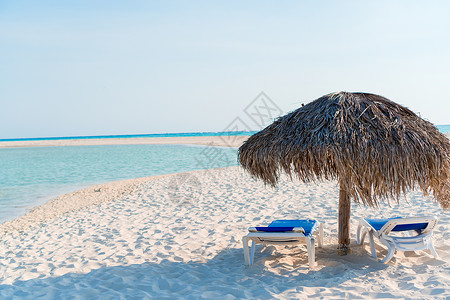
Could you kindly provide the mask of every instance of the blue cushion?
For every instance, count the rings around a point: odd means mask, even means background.
[[[267,227],[255,227],[257,231],[276,232],[281,232],[292,231],[294,227],[301,227],[303,228],[305,232],[305,236],[311,236],[311,235],[316,229],[316,227],[318,223],[316,220],[275,220]]]
[[[392,230],[393,231],[399,231],[418,230],[422,230],[426,228],[428,224],[429,223],[413,223],[411,224],[403,224],[395,226]],[[375,230],[379,231],[389,220],[394,219],[398,219],[401,217],[395,217],[397,218],[379,219],[365,219]]]

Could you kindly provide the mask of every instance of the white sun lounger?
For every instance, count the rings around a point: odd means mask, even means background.
[[[289,245],[302,244],[306,244],[308,252],[308,258],[309,266],[312,267],[315,265],[315,235],[318,235],[318,246],[323,247],[323,225],[316,220],[275,220],[267,227],[250,227],[247,235],[243,237],[243,245],[245,264],[248,265],[253,265],[256,244]],[[248,242],[252,240],[251,250],[249,250]]]
[[[378,238],[382,244],[388,248],[388,255],[380,261],[385,264],[392,258],[396,250],[405,251],[412,251],[429,249],[432,255],[436,258],[439,258],[434,248],[432,240],[432,232],[437,223],[437,217],[433,216],[426,217],[415,217],[401,218],[379,219],[364,219],[360,221],[357,230],[357,244],[364,244],[364,239],[366,234],[369,233],[371,249],[371,253],[374,258],[377,258],[375,247],[374,236]],[[410,236],[396,236],[391,234],[395,232],[408,232]],[[415,233],[416,235],[411,235],[411,232]]]

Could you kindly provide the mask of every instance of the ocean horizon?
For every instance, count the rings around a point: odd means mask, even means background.
[[[108,135],[101,135],[73,136],[51,137],[38,137],[16,138],[0,138],[0,142],[23,141],[31,141],[54,140],[77,140],[100,139],[129,138],[149,138],[172,137],[185,137],[208,136],[242,136],[253,135],[259,131],[220,131],[218,132],[193,132],[171,133],[154,133],[148,134]],[[450,125],[435,125],[441,133],[450,133]]]
[[[117,135],[103,135],[81,136],[75,136],[53,137],[41,137],[19,138],[4,138],[0,139],[0,142],[19,141],[30,141],[53,140],[71,140],[102,139],[125,138],[150,138],[173,137],[186,137],[209,136],[241,136],[252,135],[258,131],[222,131],[220,132],[196,132],[174,133],[163,133],[141,134]]]

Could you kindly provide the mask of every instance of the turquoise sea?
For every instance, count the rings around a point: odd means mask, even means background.
[[[24,214],[34,206],[42,204],[58,195],[70,192],[96,184],[134,178],[237,165],[237,150],[228,148],[216,148],[201,146],[173,145],[104,145],[98,146],[33,147],[25,148],[0,148],[0,223],[14,218]],[[220,133],[194,133],[135,135],[75,137],[76,139],[154,137],[177,136],[208,136],[231,135],[250,135],[255,132],[222,132]],[[0,141],[25,140],[36,140],[73,139],[74,137],[55,138],[4,139]],[[437,126],[441,132],[450,133],[450,125]]]
[[[437,125],[436,127],[438,128],[440,132],[445,133],[450,133],[450,125]]]
[[[30,208],[42,204],[58,195],[74,191],[96,184],[134,178],[196,170],[237,165],[237,150],[231,148],[179,145],[104,145],[98,146],[31,147],[17,148],[0,148],[0,223],[13,219],[26,213]]]

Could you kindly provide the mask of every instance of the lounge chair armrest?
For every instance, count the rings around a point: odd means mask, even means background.
[[[250,227],[249,226],[248,231],[252,233],[259,232],[286,232],[301,233],[305,233],[305,231],[303,227]]]
[[[303,227],[294,227],[292,231],[292,232],[299,233],[305,233],[305,231]]]

